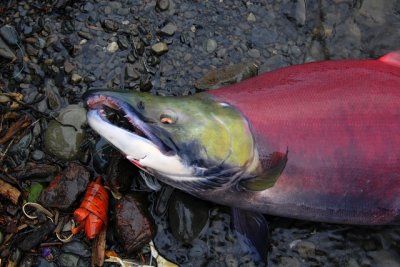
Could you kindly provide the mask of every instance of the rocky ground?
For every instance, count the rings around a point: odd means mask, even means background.
[[[0,103],[1,117],[0,140],[0,178],[22,194],[13,198],[3,195],[0,208],[1,252],[2,261],[17,262],[22,266],[89,266],[92,243],[79,236],[71,243],[64,245],[57,242],[52,235],[25,250],[17,244],[42,222],[25,221],[21,211],[21,200],[38,201],[68,217],[78,205],[86,184],[98,174],[107,175],[107,185],[126,196],[128,188],[147,191],[135,169],[131,170],[137,178],[133,184],[115,177],[132,177],[130,173],[122,173],[118,154],[86,127],[85,112],[81,97],[89,88],[109,88],[146,91],[162,95],[187,95],[215,86],[208,78],[209,71],[241,63],[238,76],[246,76],[250,66],[257,65],[259,73],[290,65],[326,59],[375,58],[400,47],[400,2],[393,0],[382,1],[366,0],[302,0],[256,1],[222,0],[216,1],[151,0],[141,1],[130,0],[112,1],[94,0],[82,1],[52,0],[44,1],[28,0],[0,2]],[[398,227],[362,227],[322,224],[270,217],[271,249],[268,259],[269,266],[400,266],[399,246],[400,232]],[[230,217],[225,208],[174,193],[170,205],[184,205],[197,216],[188,227],[184,214],[167,207],[157,209],[165,203],[169,193],[149,194],[151,217],[139,207],[137,213],[147,218],[143,223],[161,254],[182,266],[263,266],[252,251],[243,248],[230,226]],[[78,189],[57,203],[40,193],[60,171],[67,178],[70,172],[84,174]],[[116,251],[122,257],[137,258],[138,253],[130,252],[129,240],[123,240],[109,227],[107,238],[108,250]],[[124,206],[132,208],[131,197],[117,201],[111,200],[111,226],[125,220],[135,220],[124,216],[124,210],[112,208]],[[44,247],[50,249],[54,259],[50,260],[43,252]],[[220,84],[239,79],[235,76],[220,80]],[[146,228],[153,220],[156,225],[153,230]],[[175,227],[182,224],[186,231],[180,232]],[[78,162],[80,167],[71,167],[70,161]],[[19,227],[10,229],[9,222],[13,222]],[[72,186],[62,186],[60,192]]]

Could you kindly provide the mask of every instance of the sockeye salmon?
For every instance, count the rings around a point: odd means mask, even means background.
[[[89,109],[87,116],[90,126],[127,156],[129,160],[161,181],[201,198],[229,206],[275,215],[317,221],[369,225],[398,223],[400,212],[400,52],[396,51],[376,60],[339,60],[310,63],[282,68],[236,84],[190,96],[176,97],[163,97],[137,92],[119,91],[89,91],[85,98]]]

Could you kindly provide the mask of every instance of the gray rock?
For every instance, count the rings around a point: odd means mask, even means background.
[[[15,60],[16,58],[15,54],[14,53],[2,39],[0,37],[0,57],[11,60]]]
[[[304,26],[306,21],[306,5],[305,0],[297,0],[295,10],[295,19],[296,21],[299,26]]]
[[[157,0],[156,2],[156,6],[159,10],[164,11],[168,9],[170,5],[170,4],[169,0]]]
[[[10,45],[17,45],[19,41],[19,39],[16,31],[14,27],[10,25],[5,25],[0,28],[0,34],[3,39]]]
[[[301,267],[301,263],[295,258],[293,258],[288,256],[284,256],[279,258],[279,262],[277,266],[278,267]]]
[[[299,254],[302,258],[306,259],[315,257],[315,246],[312,242],[300,240],[294,240],[290,245],[291,248]]]
[[[117,31],[119,28],[119,26],[117,22],[113,20],[109,19],[105,19],[102,24],[105,29],[112,32]]]
[[[74,267],[78,266],[79,256],[72,254],[66,253],[62,253],[57,259],[57,263],[59,266],[68,267]]]
[[[41,161],[40,160],[44,159],[45,155],[43,151],[39,150],[34,150],[32,153],[32,158],[37,161]]]
[[[167,52],[168,52],[169,48],[168,50],[168,46],[167,44],[163,42],[159,42],[159,43],[154,44],[151,48],[153,52],[157,55],[161,55]]]
[[[131,64],[127,64],[126,69],[126,76],[131,79],[134,80],[138,80],[140,77],[140,73],[135,69],[135,65]]]
[[[91,251],[90,249],[85,243],[77,241],[73,241],[66,243],[62,246],[61,250],[66,253],[70,253],[81,256],[82,257],[90,257],[91,255]]]
[[[217,47],[217,42],[213,39],[208,39],[206,45],[206,51],[209,53],[211,53],[215,51]]]
[[[161,34],[168,36],[173,36],[177,29],[177,26],[174,24],[170,22],[171,23],[169,23],[163,27],[160,31]]]
[[[84,139],[85,133],[81,127],[86,123],[86,110],[78,105],[70,105],[62,110],[57,118],[64,126],[54,120],[49,122],[48,126],[44,134],[44,140],[45,146],[48,152],[61,159],[68,160],[80,158],[80,146]]]
[[[260,57],[261,55],[260,51],[257,49],[253,48],[249,50],[248,53],[250,57],[255,58],[256,58],[256,59]]]
[[[78,34],[79,36],[87,40],[91,40],[93,37],[89,32],[83,31],[79,31]]]
[[[399,267],[400,265],[400,257],[399,253],[393,250],[379,250],[377,251],[373,251],[368,253],[368,254],[374,261],[376,265],[376,266],[395,267]]]
[[[92,11],[94,10],[94,6],[91,2],[87,2],[83,5],[82,10],[83,12],[87,12],[87,13]]]

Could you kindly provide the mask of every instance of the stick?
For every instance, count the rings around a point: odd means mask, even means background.
[[[7,183],[2,180],[0,180],[0,195],[8,199],[15,205],[17,205],[20,197],[21,193],[18,189]]]
[[[100,232],[96,237],[93,242],[92,247],[92,256],[91,263],[93,267],[103,266],[105,257],[106,236],[106,230],[107,228],[105,224],[103,228]]]

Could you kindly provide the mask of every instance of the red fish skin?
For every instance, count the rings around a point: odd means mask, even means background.
[[[237,192],[231,193],[215,192],[205,197],[213,200],[218,199],[220,203],[259,211],[270,214],[317,221],[357,224],[387,224],[398,223],[400,212],[400,68],[378,60],[337,60],[303,64],[289,67],[270,72],[234,85],[205,92],[236,107],[249,122],[261,159],[274,152],[285,153],[288,148],[288,160],[285,168],[275,185],[271,188],[260,192]]]

